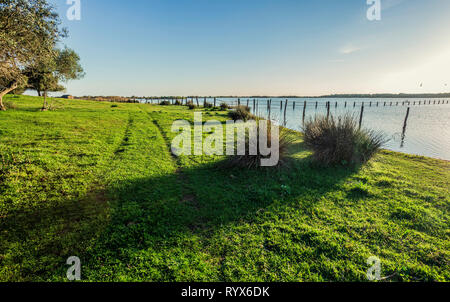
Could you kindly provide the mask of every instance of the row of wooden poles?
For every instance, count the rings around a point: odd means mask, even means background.
[[[408,106],[404,122],[402,134],[402,144],[404,140],[408,121],[410,113],[410,106],[449,104],[448,100],[430,100],[426,101],[410,101],[396,102],[392,101],[384,102],[377,101],[377,102],[370,101],[368,104],[369,107],[380,107],[382,103],[382,107],[391,106]],[[177,101],[184,104],[194,103],[194,98],[181,98],[183,99],[175,98],[170,99],[153,99],[149,100],[153,104],[155,100],[158,104],[161,100],[168,101],[172,104],[176,104]],[[306,110],[309,104],[312,104],[317,110],[319,106],[319,101],[312,102],[304,101],[303,105],[302,122],[305,123],[306,114]],[[284,125],[286,125],[286,115],[289,104],[289,100],[287,99],[284,101],[280,101],[280,109],[282,112],[284,107]],[[325,103],[327,111],[327,119],[329,119],[332,105],[337,109],[339,105],[338,101],[333,104],[329,100]],[[361,128],[363,120],[366,103],[362,101],[359,118],[359,128]],[[266,99],[267,106],[268,118],[271,119],[272,105],[272,99]],[[253,99],[253,114],[259,114],[259,100]],[[215,108],[218,102],[217,98],[215,96],[212,103]],[[344,108],[351,106],[351,102],[344,101]],[[241,102],[241,99],[237,99],[237,105],[240,106],[246,102]],[[200,102],[198,97],[196,97],[195,102],[199,108]],[[250,99],[247,99],[246,106],[250,108]],[[293,101],[293,111],[296,107],[296,101]],[[207,104],[207,99],[205,96],[203,105]],[[353,108],[357,107],[357,102],[353,102]],[[148,100],[145,102],[149,103]]]
[[[449,104],[449,100],[426,100],[422,101],[379,101],[363,102],[361,104],[359,123],[359,127],[361,128],[364,114],[364,110],[367,105],[370,107],[404,106],[408,106],[407,114],[405,120],[405,125],[404,129],[406,130],[406,124],[409,116],[410,106],[432,105]],[[313,102],[303,101],[303,105],[302,122],[305,123],[306,114],[306,110],[309,105],[313,105],[317,110],[320,105],[325,105],[327,110],[327,120],[330,116],[331,106],[338,108],[340,102],[334,102],[328,101],[324,104],[317,101]],[[199,97],[184,98],[166,98],[150,99],[150,103],[165,101],[169,101],[172,105],[178,102],[186,105],[190,103],[194,104],[194,99],[196,105],[200,107]],[[284,124],[285,126],[287,121],[286,119],[287,109],[289,105],[289,99],[280,101],[280,110],[282,113],[284,108]],[[240,106],[246,104],[246,106],[250,108],[251,99],[247,99],[246,103],[239,98],[238,97],[237,101],[233,101],[233,105],[236,105]],[[260,101],[253,98],[253,113],[258,115],[260,111],[259,110]],[[267,99],[266,102],[268,117],[271,120],[272,104],[272,99]],[[352,105],[351,102],[345,101],[343,106],[346,108],[351,106],[355,107],[360,105],[355,100]],[[217,106],[218,102],[223,102],[214,97],[211,104],[215,107]],[[295,110],[298,101],[293,101],[293,110]],[[205,96],[204,99],[203,105],[208,104],[207,99]],[[149,103],[147,99],[145,103]]]
[[[426,100],[424,101],[406,101],[398,102],[392,101],[376,102],[372,101],[368,102],[368,107],[393,106],[409,106],[432,105],[449,104],[448,100]],[[188,97],[184,98],[154,98],[146,99],[146,103],[154,104],[154,102],[158,103],[162,101],[168,101],[172,104],[175,104],[177,101],[183,104],[193,103],[200,107],[199,97]],[[328,108],[332,107],[330,100],[325,103],[319,103],[318,101],[312,102],[304,101],[305,106],[310,104],[315,105],[316,110],[319,105],[324,105]],[[281,111],[283,108],[283,102],[287,108],[289,100],[280,100],[280,105]],[[241,99],[237,99],[237,101],[233,101],[233,105],[241,105],[245,103],[245,101],[241,101]],[[253,109],[257,108],[260,102],[259,100],[253,99]],[[271,109],[272,99],[266,100],[267,104],[267,110],[269,111]],[[351,106],[351,102],[345,101],[343,106],[346,108]],[[214,97],[212,103],[216,107],[218,103],[217,97]],[[292,104],[295,111],[297,101],[293,101]],[[247,98],[246,105],[249,107],[251,100]],[[333,105],[338,108],[340,102],[335,102]],[[360,104],[355,101],[353,104],[353,108]],[[205,96],[203,104],[208,103],[207,98]],[[362,105],[366,104],[362,101]]]

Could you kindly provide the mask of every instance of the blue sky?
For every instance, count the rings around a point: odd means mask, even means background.
[[[445,84],[450,84],[450,0],[381,0],[383,10],[380,21],[369,21],[366,16],[368,6],[365,0],[275,0],[135,0],[131,1],[107,0],[81,0],[81,21],[70,21],[66,19],[67,0],[52,0],[60,12],[64,25],[69,29],[70,37],[63,42],[80,54],[87,76],[82,80],[68,83],[67,93],[78,95],[317,95],[337,93],[418,92],[437,92],[450,91]]]

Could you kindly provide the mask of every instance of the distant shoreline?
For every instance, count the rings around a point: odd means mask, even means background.
[[[427,93],[425,94],[339,94],[316,96],[266,96],[262,95],[258,96],[194,96],[135,96],[128,97],[120,96],[74,96],[74,98],[79,99],[83,99],[104,98],[108,99],[113,98],[140,99],[170,99],[193,98],[197,98],[201,99],[206,97],[207,98],[244,98],[287,98],[287,99],[294,98],[309,98],[313,99],[326,98],[394,98],[392,99],[399,98],[450,98],[450,93],[443,93],[435,94]]]

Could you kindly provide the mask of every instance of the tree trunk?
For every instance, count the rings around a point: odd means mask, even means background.
[[[0,94],[0,111],[6,111],[6,109],[3,104],[3,94]]]
[[[2,91],[0,91],[0,111],[6,111],[6,108],[3,103],[3,96],[4,96],[11,91],[17,88],[18,86],[17,82],[15,81],[10,85],[11,86],[6,88]]]
[[[46,100],[47,96],[47,92],[45,89],[43,94],[44,98],[44,101],[42,111],[48,110],[47,109],[47,102]]]
[[[42,95],[41,96],[41,91],[39,90],[37,90],[38,96],[41,97]]]

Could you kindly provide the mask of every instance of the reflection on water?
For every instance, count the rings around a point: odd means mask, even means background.
[[[270,112],[267,107],[268,99],[239,99],[242,105],[248,105],[257,115],[275,120],[281,123],[286,119],[286,126],[291,129],[298,130],[302,128],[303,118],[307,119],[312,118],[317,114],[327,115],[328,110],[325,102],[330,102],[329,115],[338,116],[347,113],[354,115],[359,121],[362,103],[364,103],[364,112],[362,126],[377,131],[382,131],[390,140],[384,147],[389,150],[450,160],[450,129],[449,125],[450,115],[450,105],[447,99],[409,99],[410,110],[406,126],[404,126],[408,105],[408,99],[345,99],[323,98],[318,99],[292,98],[288,100],[288,104],[285,111],[286,99],[276,98],[271,99]],[[237,98],[217,98],[217,107],[222,103],[237,105]],[[208,103],[213,103],[213,99],[207,99]],[[203,97],[198,103],[203,104]]]

